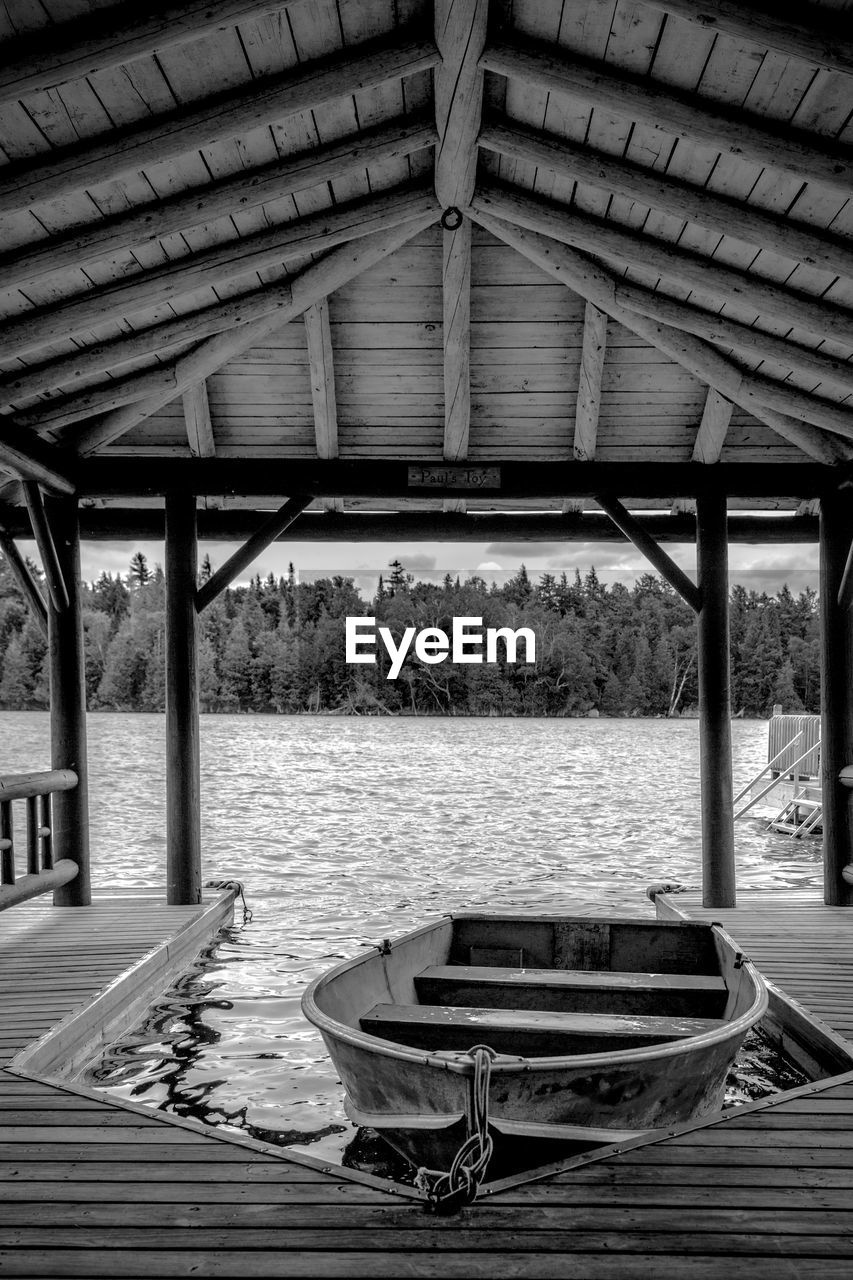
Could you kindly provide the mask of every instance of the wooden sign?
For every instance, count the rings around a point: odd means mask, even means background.
[[[438,465],[436,466],[409,466],[408,471],[408,488],[434,488],[468,490],[493,489],[501,489],[501,468],[496,466],[485,467]]]

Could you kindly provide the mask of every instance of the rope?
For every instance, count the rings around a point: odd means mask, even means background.
[[[475,1045],[466,1052],[474,1064],[470,1080],[470,1115],[468,1136],[455,1155],[449,1171],[445,1172],[422,1167],[418,1170],[416,1185],[425,1192],[434,1212],[449,1212],[473,1202],[493,1154],[493,1141],[488,1129],[489,1093],[492,1061],[498,1056],[493,1049],[485,1045]]]
[[[239,880],[214,880],[206,882],[205,887],[224,891],[229,890],[233,890],[242,901],[243,911],[243,924],[251,922],[253,918],[253,913],[246,901],[243,885]]]

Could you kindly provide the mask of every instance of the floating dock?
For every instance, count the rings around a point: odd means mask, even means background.
[[[54,1054],[57,1031],[73,1058],[76,1044],[98,1042],[99,1018],[145,986],[148,1000],[154,971],[171,981],[169,955],[201,949],[230,912],[230,894],[197,908],[167,907],[155,896],[131,892],[84,908],[54,909],[41,900],[15,910],[1,944],[3,1042],[0,1075],[0,1274],[7,1276],[259,1276],[714,1277],[747,1271],[751,1277],[849,1277],[853,1263],[853,1070],[649,1141],[570,1162],[535,1182],[505,1181],[455,1217],[432,1217],[417,1192],[182,1120],[48,1078],[66,1065]],[[853,1037],[853,912],[825,907],[809,894],[745,893],[737,910],[705,912],[691,895],[658,899],[658,911],[719,918],[774,982],[821,1016],[842,1047]]]

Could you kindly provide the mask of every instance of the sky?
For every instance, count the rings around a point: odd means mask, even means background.
[[[292,560],[301,580],[338,574],[354,578],[365,597],[374,592],[378,578],[395,556],[414,577],[437,581],[447,572],[464,577],[474,571],[488,580],[503,581],[523,563],[535,581],[542,572],[574,574],[576,568],[585,573],[593,564],[599,577],[608,584],[618,580],[628,584],[650,568],[637,550],[624,540],[611,543],[524,542],[459,543],[445,542],[355,543],[298,542],[274,544],[239,581],[245,582],[256,573],[283,576]],[[778,545],[765,546],[735,545],[730,546],[730,578],[751,589],[776,592],[786,581],[793,592],[817,585],[818,550],[816,544]],[[81,548],[83,578],[93,582],[102,572],[126,574],[131,555],[141,549],[152,566],[164,561],[163,543],[87,542]],[[687,572],[695,575],[695,546],[666,543],[666,551]],[[199,556],[208,551],[215,569],[236,550],[236,543],[200,543]],[[40,562],[34,543],[21,540],[21,551]]]

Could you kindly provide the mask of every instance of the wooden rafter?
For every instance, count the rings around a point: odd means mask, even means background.
[[[68,585],[65,581],[39,486],[31,481],[24,481],[23,486],[24,496],[30,519],[32,530],[41,558],[49,599],[55,611],[60,612],[68,607],[69,599]]]
[[[6,41],[0,48],[0,102],[14,101],[31,92],[59,85],[201,37],[213,31],[286,8],[296,0],[185,0],[177,4],[172,0],[156,0],[144,6],[122,3]]]
[[[290,498],[272,515],[262,523],[252,535],[196,592],[196,609],[200,613],[244,570],[274,541],[293,523],[312,500],[310,496],[299,495]]]
[[[618,500],[604,495],[597,495],[596,500],[611,520],[689,605],[697,613],[701,606],[701,593],[699,589],[640,523]]]
[[[182,399],[187,436],[190,451],[194,457],[214,457],[216,452],[206,380],[202,380],[183,391]]]
[[[708,388],[702,416],[694,445],[692,456],[694,461],[709,464],[717,463],[720,459],[733,410],[733,404],[713,388]]]
[[[32,481],[58,493],[71,494],[76,490],[72,468],[73,460],[58,448],[41,440],[31,432],[6,418],[0,418],[0,464],[9,468],[23,480]]]
[[[767,49],[811,62],[820,67],[847,73],[853,72],[853,45],[849,38],[849,28],[842,27],[843,17],[808,5],[809,22],[805,23],[794,20],[778,5],[769,8],[766,4],[745,3],[741,0],[716,0],[710,5],[699,0],[645,0],[650,6],[713,31],[729,34]]]
[[[552,244],[590,244],[583,232],[575,233],[576,224],[583,222],[580,215],[556,213],[549,202],[492,186],[475,194],[474,205],[477,213],[499,218],[519,229],[546,236]],[[802,417],[804,421],[853,439],[853,410],[761,375],[739,370],[741,391],[751,400],[782,413]],[[611,303],[618,306],[615,294],[619,279],[611,273],[602,274],[588,259],[572,250],[561,259],[583,269],[592,268],[590,279],[606,280],[606,290]],[[699,344],[687,334],[682,334],[680,342],[684,349],[703,350],[706,344]],[[648,328],[647,317],[638,317],[627,326],[640,324]],[[780,304],[779,312],[786,323],[793,323],[793,315],[784,315]],[[722,368],[719,354],[708,348],[713,354],[716,367]],[[603,253],[609,257],[613,241],[607,240]],[[655,256],[650,241],[645,251],[648,259]],[[738,296],[733,284],[725,297]],[[745,300],[747,290],[742,286],[740,300]],[[596,236],[590,242],[598,246],[601,242]],[[642,255],[636,250],[635,255],[639,264]],[[666,255],[661,254],[660,261],[665,264]],[[791,311],[798,309],[792,302]],[[839,315],[847,314],[836,308]],[[853,323],[853,315],[846,325]]]
[[[576,407],[573,456],[582,461],[590,461],[595,458],[602,385],[602,378],[606,353],[607,329],[607,315],[588,301],[585,308],[581,359]]]
[[[553,201],[519,189],[495,183],[484,183],[477,191],[477,208],[556,239],[577,249],[618,259],[628,265],[650,270],[693,289],[754,308],[757,313],[806,330],[824,339],[849,340],[853,323],[853,311],[843,308],[666,242],[641,234],[610,221],[591,217]]]
[[[853,390],[853,365],[826,352],[805,347],[799,343],[733,320],[623,280],[616,287],[617,300],[628,309],[642,315],[651,315],[674,327],[704,338],[717,345],[734,349],[748,357],[760,357],[778,362],[784,367],[810,375],[820,382],[828,382],[848,392]]]
[[[28,430],[43,433],[56,431],[99,413],[142,398],[161,389],[175,389],[174,371],[158,366],[127,378],[111,380],[70,395],[51,399],[9,416],[8,421]]]
[[[111,319],[125,319],[206,287],[218,286],[290,260],[298,259],[381,229],[397,216],[402,201],[417,204],[429,187],[396,189],[360,199],[236,240],[230,240],[131,277],[114,281],[29,315],[25,313],[0,328],[0,359],[12,359],[49,345]]]
[[[6,167],[0,189],[0,214],[7,214],[144,169],[148,165],[169,160],[303,111],[309,111],[335,99],[430,69],[438,58],[433,42],[413,39],[407,34],[396,38],[345,51],[333,57],[306,64],[297,71],[271,76],[236,88],[77,147]]]
[[[769,407],[764,398],[768,390],[775,396],[778,384],[765,387],[769,380],[747,374],[709,344],[666,325],[628,311],[616,301],[617,277],[562,243],[522,227],[512,225],[481,211],[475,202],[473,216],[489,230],[550,274],[599,307],[624,326],[662,351],[698,378],[750,412],[811,456],[826,464],[853,458],[853,449],[835,436]],[[799,395],[791,390],[792,399]]]
[[[315,438],[318,457],[325,459],[337,458],[338,452],[337,409],[333,353],[328,302],[325,296],[307,308],[304,315],[315,429]]]
[[[25,247],[0,259],[0,288],[6,289],[38,280],[67,268],[82,268],[135,247],[275,201],[334,179],[340,179],[371,164],[405,157],[434,144],[436,135],[433,123],[414,117],[397,120],[254,169],[241,170],[238,174],[123,213]]]
[[[577,180],[704,227],[834,274],[853,277],[853,244],[786,218],[778,217],[746,203],[647,169],[640,165],[572,142],[565,138],[543,134],[504,118],[486,123],[479,140],[481,146],[565,178]]]
[[[793,129],[786,123],[777,125],[700,97],[584,59],[516,38],[512,43],[497,43],[486,48],[481,63],[486,70],[512,79],[539,91],[578,98],[622,118],[693,140],[723,153],[729,152],[743,158],[848,193],[851,180],[851,158],[848,149]]]
[[[42,634],[46,637],[48,629],[47,618],[47,611],[43,596],[26,562],[19,551],[13,537],[0,525],[0,546],[15,580],[29,607],[31,613]]]
[[[474,192],[477,160],[477,138],[481,123],[484,77],[478,63],[487,38],[488,0],[436,0],[434,7],[435,40],[442,59],[435,70],[434,89],[437,141],[434,179],[436,195],[443,210],[463,210]],[[470,303],[472,246],[470,221],[454,213],[447,216],[459,225],[446,226],[443,233],[443,293],[444,403],[445,415],[443,457],[453,462],[467,457],[470,426]]]
[[[288,303],[236,329],[217,333],[174,362],[175,388],[178,394],[217,371],[225,363],[270,335],[283,322],[302,314],[308,307],[398,249],[422,229],[438,219],[438,211],[431,196],[422,196],[420,204],[409,205],[401,222],[332,251],[289,282]],[[110,412],[79,435],[75,441],[78,451],[85,454],[111,442],[160,409],[175,396],[172,390],[150,396],[141,401]]]

